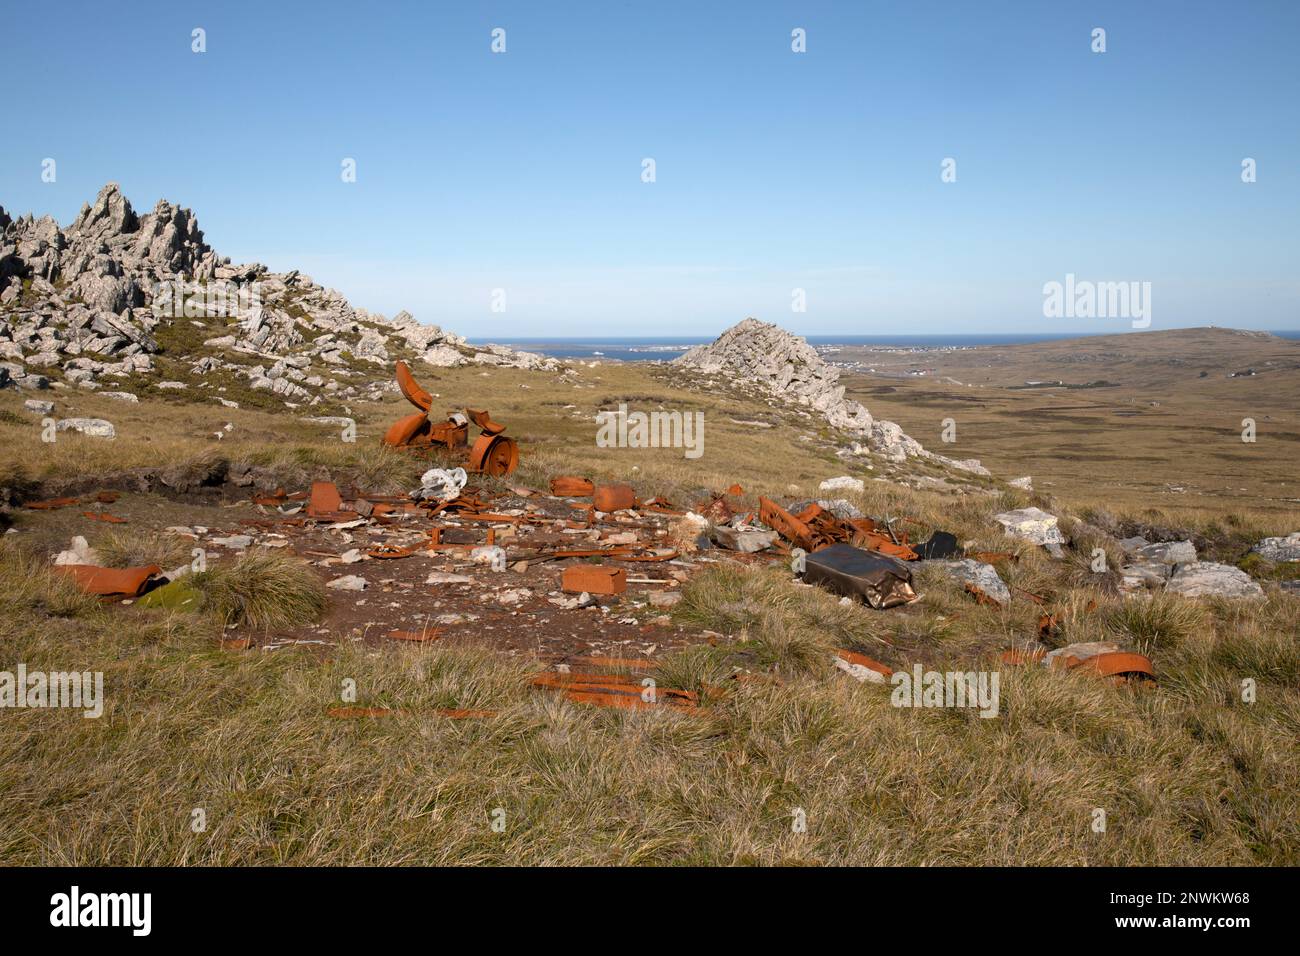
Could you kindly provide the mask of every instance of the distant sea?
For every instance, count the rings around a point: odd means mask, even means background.
[[[495,343],[559,358],[600,359],[631,361],[671,360],[693,346],[712,342],[716,336],[704,337],[613,337],[600,339],[573,337],[471,338],[470,343],[478,345]],[[1021,344],[1077,338],[1093,334],[1115,334],[1071,332],[1065,333],[943,334],[885,335],[806,335],[807,342],[815,346],[874,346],[911,348],[961,347]],[[1279,337],[1300,340],[1300,330],[1272,332]]]

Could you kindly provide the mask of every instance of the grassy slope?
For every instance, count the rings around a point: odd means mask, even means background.
[[[922,603],[886,613],[848,607],[779,573],[718,570],[696,580],[676,614],[729,637],[666,662],[663,684],[715,683],[738,666],[774,676],[771,682],[744,684],[700,715],[605,712],[569,705],[527,687],[522,666],[488,652],[344,647],[326,660],[306,649],[248,654],[218,650],[216,616],[96,607],[72,595],[16,555],[11,544],[0,561],[0,667],[104,670],[108,703],[100,721],[58,711],[0,711],[0,861],[8,863],[1089,863],[1295,863],[1300,861],[1300,655],[1295,638],[1300,600],[1274,591],[1262,606],[1158,600],[1121,603],[1083,569],[1081,555],[1058,565],[1023,547],[1020,562],[1000,567],[1011,583],[1052,598],[1065,630],[1055,641],[1113,638],[1152,653],[1162,680],[1158,691],[1142,692],[1033,669],[1002,668],[1002,716],[890,707],[887,688],[858,684],[827,668],[829,646],[852,646],[892,663],[972,666],[1035,634],[1037,608],[1023,601],[1006,611],[979,607],[930,571],[921,574]],[[812,422],[739,396],[683,392],[644,368],[601,366],[568,383],[546,374],[462,369],[423,377],[429,390],[490,410],[524,441],[524,466],[511,482],[535,485],[559,471],[632,478],[641,490],[689,501],[693,490],[742,483],[749,494],[812,495],[819,479],[847,472]],[[135,408],[77,392],[75,413],[110,416],[123,436],[111,445],[62,435],[55,447],[40,444],[19,399],[0,396],[0,436],[7,465],[46,479],[85,470],[147,466],[214,452],[266,463],[292,478],[367,464],[379,429],[404,406],[358,407],[359,445],[343,445],[331,429],[253,410],[179,403]],[[706,454],[695,462],[674,451],[597,449],[591,415],[621,399],[637,407],[708,408]],[[1020,492],[952,498],[871,481],[858,502],[871,513],[899,512],[987,547],[1005,543],[986,521],[994,509],[1031,501]],[[359,704],[414,708],[412,716],[350,722],[325,719],[344,679],[356,680]],[[1248,515],[1220,545],[1230,551],[1253,533],[1293,531],[1268,512]],[[459,722],[418,713],[426,705],[500,709],[496,718]],[[20,516],[21,540],[38,539],[44,516]],[[1260,684],[1256,704],[1239,701],[1244,676]],[[205,435],[228,420],[237,427],[219,444]],[[191,832],[193,809],[206,810],[207,832]],[[1090,829],[1096,807],[1108,812],[1104,835]],[[489,813],[505,809],[506,832],[494,833]],[[796,807],[807,814],[807,833],[791,832]],[[770,430],[730,423],[732,419],[773,421]]]

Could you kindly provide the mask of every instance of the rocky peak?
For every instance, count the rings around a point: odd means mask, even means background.
[[[108,183],[99,192],[93,205],[86,203],[67,231],[71,236],[103,238],[135,231],[138,226],[138,219],[129,202],[116,183]]]
[[[106,378],[175,375],[239,377],[282,398],[286,404],[315,404],[324,398],[377,397],[394,384],[382,370],[392,362],[391,349],[404,349],[437,368],[474,363],[528,368],[556,368],[555,360],[499,347],[474,349],[453,333],[419,322],[405,310],[390,320],[352,306],[340,292],[322,287],[297,270],[277,275],[258,263],[233,265],[209,247],[192,211],[161,199],[151,212],[139,217],[116,183],[108,183],[65,230],[51,217],[22,216],[15,222],[0,208],[0,384],[40,388],[56,376],[79,388],[100,388]],[[183,330],[186,341],[196,341],[195,325],[210,330],[200,346],[188,345],[182,355],[173,347],[158,364],[159,332]],[[196,387],[221,390],[206,378]]]
[[[750,317],[724,331],[713,343],[692,348],[673,361],[679,365],[692,366],[705,375],[723,374],[735,381],[747,384],[780,400],[812,408],[823,415],[832,426],[867,439],[867,448],[855,443],[844,453],[852,455],[869,449],[896,461],[915,456],[979,474],[989,474],[976,459],[954,460],[927,451],[893,422],[874,419],[864,406],[845,397],[845,387],[839,384],[839,370],[827,364],[806,340],[779,327]]]

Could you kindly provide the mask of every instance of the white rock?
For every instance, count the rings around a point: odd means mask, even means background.
[[[326,587],[331,589],[340,590],[358,591],[366,589],[367,585],[367,581],[362,577],[355,575],[347,575],[327,582]]]
[[[424,500],[447,501],[457,497],[467,482],[467,474],[464,468],[446,469],[433,468],[426,471],[421,477],[421,486],[412,493],[415,498]]]
[[[929,561],[925,564],[941,567],[953,578],[963,584],[970,584],[978,589],[989,598],[1004,606],[1011,602],[1010,590],[992,565],[971,559],[952,560]]]
[[[1179,566],[1170,579],[1166,589],[1170,592],[1190,596],[1220,596],[1230,598],[1263,598],[1262,588],[1243,571],[1233,566],[1210,562],[1196,562]]]
[[[75,431],[89,437],[102,438],[111,440],[115,438],[115,428],[108,420],[89,418],[69,418],[60,420],[56,427],[57,431]]]
[[[29,399],[24,401],[24,407],[27,411],[43,415],[50,414],[54,409],[54,403],[50,401],[45,401]]]
[[[825,491],[847,490],[860,492],[864,490],[865,486],[864,482],[860,479],[849,476],[842,476],[821,481],[818,490]]]
[[[1300,561],[1300,532],[1294,532],[1284,537],[1273,537],[1265,538],[1252,547],[1251,551],[1270,561],[1277,562],[1293,562]]]
[[[994,515],[994,520],[1003,525],[1006,533],[1041,546],[1058,545],[1065,543],[1065,538],[1057,526],[1058,518],[1034,506]]]
[[[100,559],[96,551],[90,548],[84,536],[74,536],[71,540],[69,548],[59,553],[54,560],[54,564],[63,566],[70,565],[87,565],[100,566]]]
[[[467,575],[438,571],[434,571],[429,574],[425,582],[427,584],[470,584],[474,583],[474,579]]]

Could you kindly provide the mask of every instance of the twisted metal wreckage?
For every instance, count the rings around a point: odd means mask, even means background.
[[[452,451],[467,447],[468,427],[471,422],[480,429],[480,434],[468,452],[468,470],[496,477],[511,474],[518,467],[519,455],[517,442],[502,435],[507,426],[492,421],[487,411],[467,407],[464,414],[454,413],[444,421],[433,423],[428,416],[434,397],[417,383],[405,362],[398,360],[395,371],[396,380],[404,397],[420,411],[399,419],[388,428],[381,440],[387,446],[410,449],[427,449],[438,445]]]
[[[388,560],[410,557],[418,551],[439,553],[506,570],[505,542],[511,543],[513,570],[565,560],[559,582],[561,592],[589,597],[621,595],[632,582],[667,584],[666,578],[628,578],[626,564],[648,568],[699,549],[720,548],[740,562],[790,562],[803,580],[880,610],[916,602],[911,563],[963,555],[954,535],[936,530],[926,542],[914,544],[888,520],[841,516],[822,504],[810,501],[793,512],[760,495],[756,514],[732,499],[745,493],[737,484],[686,511],[661,498],[640,499],[629,484],[600,485],[583,476],[556,476],[549,483],[550,498],[567,501],[568,516],[550,514],[534,505],[503,507],[506,497],[534,498],[543,493],[512,487],[509,496],[465,485],[466,471],[435,469],[439,476],[457,478],[432,495],[376,495],[354,489],[345,496],[333,482],[315,481],[309,492],[256,494],[252,502],[271,513],[240,523],[263,531],[318,527],[344,529],[365,525],[408,533],[406,539],[377,542],[366,551],[366,558]],[[469,471],[498,478],[514,472],[519,464],[519,447],[485,411],[468,408],[437,423],[428,417],[434,398],[415,381],[406,363],[398,361],[395,376],[403,396],[420,411],[395,421],[381,438],[384,445],[418,452],[436,447],[465,452]],[[596,672],[538,674],[533,684],[563,691],[574,701],[624,708],[655,706],[694,708],[700,701],[695,693],[663,687],[646,699],[638,675]],[[1107,644],[1071,644],[1050,653],[1041,644],[1007,651],[1002,662],[1085,670],[1119,681],[1154,681],[1151,660]],[[82,589],[112,601],[139,597],[174,582],[176,574],[155,566],[121,569],[98,568],[76,555],[70,564],[54,569],[73,578]],[[848,649],[835,649],[836,666],[860,680],[885,681],[894,673],[888,666]],[[351,717],[397,713],[385,708],[337,708],[330,716]],[[427,641],[438,637],[435,631],[392,631],[393,639]],[[76,498],[26,503],[34,510],[51,510],[80,503]],[[694,542],[687,546],[664,520],[689,522]],[[1058,624],[1054,615],[1044,612],[1039,621],[1039,638],[1052,637]],[[1000,603],[969,582],[965,588],[981,605]],[[1014,554],[973,552],[966,556],[983,560],[1015,560]],[[492,712],[449,710],[444,717],[488,716]],[[589,534],[592,547],[573,547],[573,533]],[[117,493],[101,492],[96,499],[100,506],[116,501]],[[99,510],[85,516],[108,521],[125,520]],[[472,447],[467,443],[470,423],[481,430]],[[430,524],[420,531],[409,525],[422,518]],[[1021,591],[1041,608],[1046,599]],[[722,688],[705,688],[709,697],[724,692]],[[619,564],[590,564],[592,558]]]

